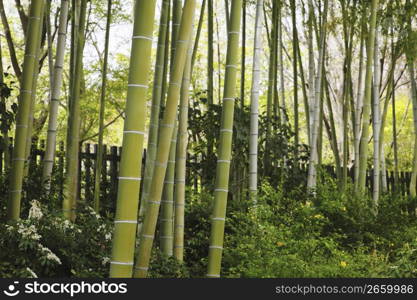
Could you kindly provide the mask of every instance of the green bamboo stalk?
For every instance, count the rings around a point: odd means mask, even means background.
[[[160,221],[161,225],[160,238],[160,244],[162,252],[169,256],[173,256],[173,223],[174,201],[174,191],[175,169],[175,158],[176,152],[177,130],[178,132],[177,122],[175,121],[173,136],[171,140],[166,174],[163,186],[163,190],[161,204],[161,217]],[[173,49],[175,49],[175,45],[178,35],[178,27],[180,23],[182,15],[182,0],[173,8],[177,11],[172,12],[174,13],[173,23],[177,25],[175,33],[172,38]],[[175,51],[172,51],[171,61],[174,61]],[[171,72],[170,76],[172,76],[173,66],[171,64]],[[176,121],[177,116],[175,118]]]
[[[36,93],[32,93],[31,97],[30,110],[29,119],[26,136],[25,153],[25,159],[26,159],[24,168],[23,173],[23,177],[26,178],[29,173],[29,168],[31,164],[31,157],[30,153],[32,145],[33,124],[34,120],[34,113],[36,102]],[[32,90],[36,91],[36,87],[37,81],[39,74],[39,62],[41,47],[40,37],[39,39],[39,43],[37,47],[38,49],[35,59],[35,64],[34,69],[36,70],[34,74]],[[41,22],[41,27],[43,29],[44,17]],[[48,8],[45,7],[44,10]],[[47,4],[44,5],[47,6]]]
[[[29,121],[27,130],[26,139],[25,153],[26,161],[23,174],[24,178],[28,176],[31,163],[31,151],[33,139],[33,128],[35,108],[36,102],[36,93],[33,93],[31,99],[31,106],[30,110]],[[39,34],[42,35],[45,24],[46,26],[46,39],[48,40],[48,44],[50,44],[49,36],[50,28],[48,22],[49,17],[50,13],[50,3],[47,1],[44,8],[44,15],[41,21],[41,30]],[[36,90],[36,86],[38,77],[41,70],[39,68],[40,58],[43,47],[41,37],[39,37],[39,44],[37,47],[38,50],[36,56],[35,65],[34,69],[37,71],[34,74],[33,85],[32,90]],[[53,56],[49,50],[53,50],[48,48],[48,57],[50,58]],[[51,75],[49,79],[51,80]],[[51,68],[48,69],[51,71]]]
[[[73,221],[75,220],[75,212],[78,193],[77,185],[78,177],[79,144],[80,124],[80,101],[81,91],[82,63],[85,39],[84,35],[86,22],[87,0],[81,0],[79,24],[79,30],[77,34],[77,51],[76,56],[74,59],[74,76],[72,88],[70,95],[70,104],[67,129],[66,162],[66,173],[64,183],[64,188],[62,208],[64,217]]]
[[[213,1],[208,1],[207,16],[207,29],[208,33],[207,50],[207,87],[207,103],[210,110],[210,105],[214,104],[214,43],[214,28]],[[213,159],[213,154],[214,142],[211,135],[207,136],[207,156],[209,159]],[[206,181],[212,184],[212,176],[205,176],[201,179]],[[220,79],[218,88],[220,89]]]
[[[220,277],[221,262],[222,256],[226,210],[228,192],[233,128],[234,107],[234,103],[236,95],[236,80],[238,60],[239,36],[240,25],[242,4],[242,0],[233,0],[232,3],[229,27],[225,79],[221,125],[216,173],[215,194],[211,223],[210,243],[209,250],[207,277]]]
[[[142,156],[146,110],[146,102],[148,83],[148,74],[150,69],[151,57],[153,28],[156,2],[155,0],[136,0],[134,14],[134,25],[132,41],[126,108],[119,178],[118,194],[116,210],[114,236],[112,250],[112,259],[110,267],[110,277],[131,277],[132,272],[136,230],[138,205],[141,174]]]
[[[54,69],[53,72],[53,82],[51,94],[51,99],[49,109],[49,114],[47,138],[45,152],[43,162],[43,169],[42,178],[47,190],[50,188],[50,178],[54,162],[56,146],[56,141],[57,121],[61,90],[64,58],[65,54],[65,46],[67,31],[67,24],[69,5],[69,0],[61,0],[61,4],[59,24],[57,46]]]
[[[174,256],[178,261],[183,261],[184,251],[184,224],[185,196],[186,162],[187,153],[188,133],[187,128],[188,120],[188,116],[190,80],[192,73],[192,55],[196,50],[197,45],[194,45],[194,52],[190,45],[186,63],[184,69],[184,73],[182,81],[180,98],[179,113],[179,120],[177,141],[175,179],[175,201],[174,234]]]
[[[142,195],[141,196],[140,213],[141,220],[143,217],[145,212],[146,202],[148,195],[154,168],[154,164],[157,146],[158,137],[159,117],[162,99],[166,96],[163,92],[164,73],[168,67],[165,63],[168,59],[167,52],[169,48],[168,43],[169,39],[168,34],[168,26],[170,6],[169,0],[164,0],[162,4],[162,9],[160,19],[157,50],[153,86],[151,111],[149,128],[148,133],[148,142],[147,151],[144,174]]]
[[[174,188],[176,157],[177,139],[177,135],[178,129],[177,122],[175,122],[173,135],[171,140],[166,174],[165,177],[163,190],[161,203],[160,236],[159,235],[161,251],[168,256],[173,256],[173,248],[174,230],[173,226],[174,200]]]
[[[369,122],[371,106],[372,76],[372,66],[374,58],[375,32],[378,6],[379,0],[372,0],[371,4],[370,13],[370,22],[368,34],[367,51],[366,71],[365,80],[365,93],[363,101],[362,126],[362,135],[360,140],[359,165],[358,187],[357,192],[362,192],[365,190],[366,178],[366,172],[368,152],[369,126]]]
[[[207,84],[207,101],[209,105],[214,103],[213,100],[214,89],[213,74],[214,73],[213,66],[213,60],[214,62],[213,53],[213,44],[214,46],[213,35],[214,30],[213,23],[213,3],[212,1],[208,1],[208,38],[207,47],[208,45],[207,62],[208,66],[207,71],[208,72],[207,77],[208,75]],[[212,146],[210,146],[209,148],[208,146],[208,151],[210,152]]]
[[[171,52],[171,61],[172,62],[175,56],[176,46],[176,42],[178,34],[180,24],[182,15],[182,0],[172,0],[172,21]],[[171,63],[170,68],[170,73],[172,72],[173,64]]]
[[[22,194],[22,189],[24,165],[26,159],[25,154],[26,140],[30,114],[32,94],[36,93],[33,82],[35,78],[34,76],[37,72],[36,63],[36,56],[40,43],[40,35],[44,12],[45,0],[39,0],[37,1],[31,1],[30,11],[29,16],[30,16],[23,67],[22,81],[19,99],[19,107],[16,118],[16,124],[15,139],[12,157],[12,162],[9,189],[9,195],[7,209],[7,218],[10,220],[17,220],[20,216],[20,205]]]
[[[107,69],[108,61],[109,43],[110,29],[112,9],[112,0],[108,0],[105,40],[104,56],[102,70],[102,72],[100,98],[99,124],[98,147],[98,151],[96,159],[95,177],[94,192],[94,209],[98,214],[100,209],[100,185],[103,162],[103,145],[104,125],[105,103],[106,92],[107,78]]]
[[[176,47],[167,99],[165,112],[160,127],[160,135],[156,157],[153,176],[148,200],[146,212],[140,237],[139,249],[135,267],[134,277],[146,277],[149,264],[155,231],[161,199],[163,186],[163,182],[165,178],[171,140],[173,136],[181,85],[189,43],[194,16],[194,12],[196,4],[196,0],[187,0],[184,5],[183,11],[183,15],[179,29]]]
[[[257,201],[257,196],[258,168],[257,164],[258,158],[258,129],[259,101],[260,85],[261,67],[262,37],[263,0],[257,0],[256,9],[255,34],[254,35],[254,47],[252,76],[251,99],[251,109],[250,130],[249,153],[249,188],[251,200],[255,205]]]
[[[226,24],[226,28],[227,32],[229,32],[229,28],[230,16],[229,4],[229,0],[224,0],[225,11],[225,15],[226,19],[225,20]]]
[[[195,63],[197,54],[198,46],[203,25],[204,19],[204,13],[206,5],[207,0],[203,0],[201,6],[200,16],[199,19],[196,36],[193,49],[191,64],[191,70],[193,70],[194,64]]]
[[[245,103],[245,83],[246,61],[246,9],[246,0],[242,0],[242,30],[241,35],[242,33],[241,50],[241,68],[240,89],[240,94],[241,106],[243,110]]]

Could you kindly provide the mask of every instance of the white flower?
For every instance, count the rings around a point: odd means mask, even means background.
[[[36,228],[33,224],[28,227],[21,223],[19,223],[17,231],[20,235],[21,233],[22,238],[28,238],[34,240],[40,240],[41,236],[38,233]]]
[[[96,212],[92,207],[88,206],[88,210],[91,212],[89,213],[97,218],[95,219],[100,219],[100,215],[96,213]]]
[[[105,235],[105,240],[107,241],[111,240],[112,236],[111,232],[107,233]]]
[[[110,263],[110,258],[108,257],[103,257],[102,261],[102,265],[106,265],[109,261]]]
[[[48,248],[43,246],[44,245],[39,244],[40,250],[46,255],[47,259],[55,262],[59,264],[61,264],[61,260]]]
[[[37,274],[32,270],[28,267],[26,269],[29,273],[32,279],[33,278],[38,278]]]
[[[31,207],[29,211],[29,215],[28,218],[31,219],[40,219],[44,216],[43,215],[42,211],[40,207],[40,203],[36,200],[32,200],[31,203]]]
[[[64,230],[69,229],[75,228],[74,227],[73,223],[68,220],[64,220],[62,224],[62,226]]]

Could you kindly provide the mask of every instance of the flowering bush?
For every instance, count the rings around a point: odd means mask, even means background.
[[[102,277],[107,275],[112,229],[109,222],[100,217],[89,207],[81,207],[77,215],[77,221],[73,223],[56,214],[48,213],[41,205],[39,201],[33,200],[28,214],[28,218],[12,223],[0,225],[0,277]]]

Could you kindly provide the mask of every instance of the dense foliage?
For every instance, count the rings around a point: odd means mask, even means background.
[[[307,197],[300,185],[287,183],[285,190],[271,186],[266,180],[262,183],[257,204],[229,201],[222,275],[226,277],[416,277],[417,221],[415,215],[416,201],[403,196],[383,197],[377,216],[373,212],[370,198],[348,197],[338,192],[336,183],[327,176],[319,187],[315,198]],[[86,204],[81,204],[74,224],[54,212],[54,196],[46,196],[34,191],[33,195],[43,200],[37,200],[28,192],[25,212],[21,221],[0,224],[0,277],[107,277],[112,235],[112,216],[99,216]],[[154,248],[150,273],[150,277],[204,277],[207,260],[210,209],[214,197],[207,191],[197,194],[188,191],[186,209],[185,260],[183,264],[161,253],[158,247]],[[1,203],[5,203],[7,193],[1,192]],[[5,208],[2,204],[1,216],[3,220]]]

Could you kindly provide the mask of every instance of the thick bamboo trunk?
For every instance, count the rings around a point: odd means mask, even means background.
[[[240,24],[241,16],[242,0],[233,0],[232,4],[228,36],[225,82],[220,134],[217,165],[216,170],[215,195],[211,223],[210,243],[209,250],[207,277],[220,277],[221,261],[222,256],[226,210],[228,192],[232,141],[234,108],[236,93],[236,80],[238,61],[239,37]]]
[[[245,103],[245,83],[246,61],[246,10],[246,1],[242,1],[242,29],[241,36],[242,34],[241,47],[241,68],[240,89],[240,93],[241,107],[243,110]]]
[[[23,70],[16,122],[15,140],[12,157],[12,164],[10,176],[9,191],[9,197],[7,207],[7,216],[9,220],[17,220],[20,216],[20,204],[22,196],[22,191],[24,164],[26,159],[25,155],[27,134],[30,114],[32,94],[36,93],[34,82],[35,75],[38,71],[36,67],[36,56],[40,46],[42,24],[45,4],[44,0],[32,1],[29,14],[30,18],[28,30],[23,67]]]
[[[119,180],[114,233],[111,264],[110,269],[110,277],[131,277],[132,273],[136,232],[139,194],[141,176],[142,156],[145,125],[147,91],[148,87],[148,77],[151,61],[152,39],[156,0],[136,0],[134,15],[134,23],[128,85],[126,105],[126,114],[124,126],[122,149],[119,176]]]

